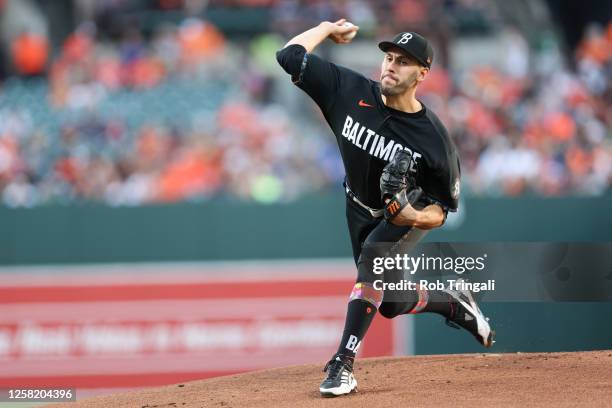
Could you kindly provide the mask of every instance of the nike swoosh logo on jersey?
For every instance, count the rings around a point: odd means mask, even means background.
[[[362,99],[360,100],[359,101],[358,105],[362,107],[372,107],[374,106],[367,103]]]

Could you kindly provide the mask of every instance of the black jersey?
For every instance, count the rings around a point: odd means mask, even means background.
[[[435,114],[424,106],[418,113],[407,113],[386,106],[382,101],[380,83],[371,80],[358,73],[327,61],[313,54],[308,54],[302,45],[290,45],[277,53],[278,62],[292,77],[293,82],[304,91],[317,103],[337,140],[346,173],[347,184],[361,202],[372,208],[383,208],[380,194],[379,181],[383,168],[393,157],[398,150],[403,149],[412,154],[414,164],[411,169],[418,185],[425,191],[423,204],[436,202],[447,211],[457,211],[460,180],[460,166],[456,149],[445,128]]]

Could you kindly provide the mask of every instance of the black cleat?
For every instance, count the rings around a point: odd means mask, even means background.
[[[455,309],[452,316],[446,319],[446,323],[450,326],[457,329],[463,328],[469,332],[485,347],[491,347],[495,342],[495,331],[491,329],[489,322],[489,318],[485,317],[481,311],[469,290],[456,290],[445,289],[444,292],[448,293],[456,302],[454,305]],[[456,282],[462,281],[461,279]]]
[[[319,389],[322,396],[325,397],[335,397],[357,391],[357,382],[353,374],[353,369],[352,360],[347,358],[343,358],[339,355],[335,355],[325,366],[324,370],[322,371],[327,372],[327,376],[321,384]]]

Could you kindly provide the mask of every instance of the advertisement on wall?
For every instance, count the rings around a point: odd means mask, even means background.
[[[323,362],[334,350],[344,323],[344,308],[352,283],[352,265],[345,261],[263,263],[175,264],[50,267],[28,267],[29,273],[3,273],[0,283],[0,387],[27,386],[70,386],[86,389],[131,388],[165,384],[288,365]],[[375,319],[376,334],[363,343],[360,352],[363,357],[395,355],[404,347],[390,320]]]

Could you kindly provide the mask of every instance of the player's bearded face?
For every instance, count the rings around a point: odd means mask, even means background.
[[[393,96],[402,94],[412,87],[416,86],[418,77],[420,72],[420,66],[413,60],[401,54],[390,52],[385,55],[382,63],[380,80],[381,82],[381,91],[384,96]]]

